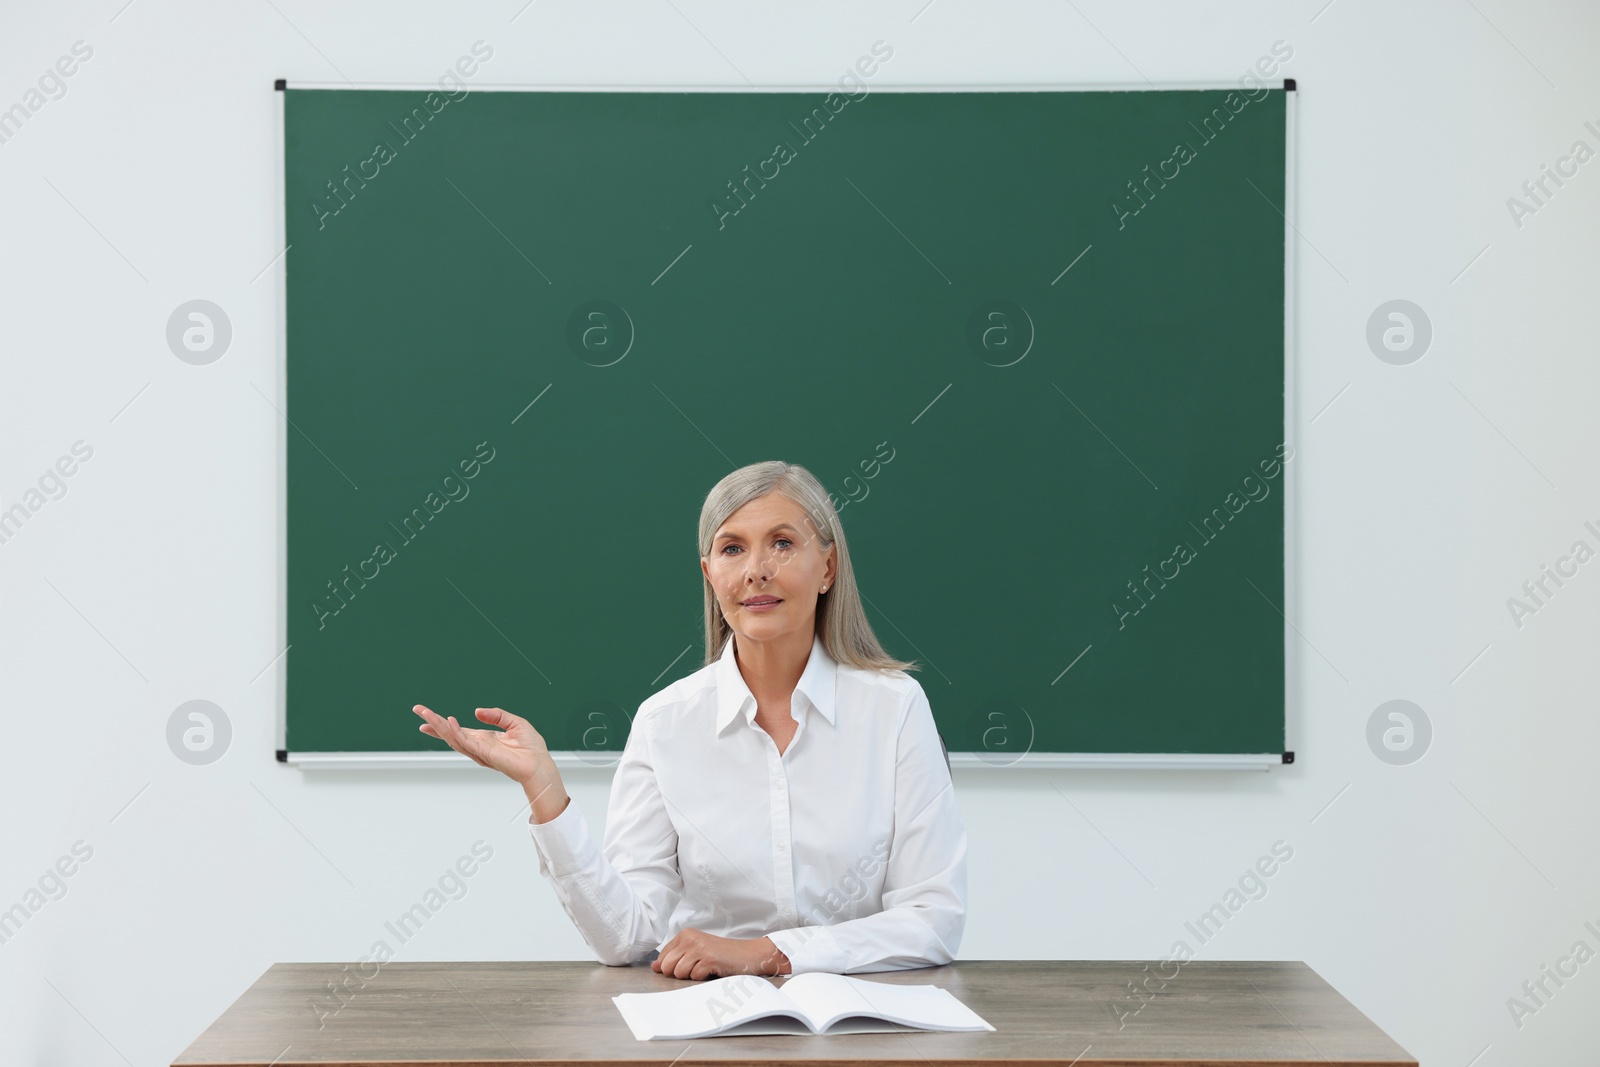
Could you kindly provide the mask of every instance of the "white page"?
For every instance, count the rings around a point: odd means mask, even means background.
[[[643,994],[620,994],[612,998],[636,1038],[642,1040],[669,1038],[682,1039],[708,1036],[725,1026],[746,1022],[775,1012],[798,1020],[800,1013],[777,988],[764,978],[752,975],[738,975],[695,983],[683,989]],[[800,1033],[810,1033],[804,1022],[797,1022]]]
[[[934,985],[905,985],[876,982],[835,974],[813,972],[790,977],[782,987],[784,994],[798,1006],[818,1030],[830,1033],[871,1032],[892,1027],[873,1027],[871,1031],[856,1030],[872,1021],[859,1017],[868,1013],[904,1026],[930,1030],[957,1031],[994,1030],[992,1026],[947,991]],[[848,1020],[835,1029],[831,1026],[841,1020]]]
[[[706,1039],[728,1037],[781,1035],[810,1036],[812,1031],[808,1024],[798,1019],[785,1016],[768,1016],[736,1025],[714,1034],[704,1035]]]
[[[743,1036],[784,1035],[809,1036],[812,1032],[808,1025],[796,1019],[785,1017],[769,1017],[736,1026],[730,1029],[707,1037],[712,1038]],[[905,1032],[907,1028],[885,1020],[855,1016],[843,1019],[827,1031],[827,1036],[855,1034]]]

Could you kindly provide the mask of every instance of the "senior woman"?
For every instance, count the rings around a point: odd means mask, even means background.
[[[614,772],[602,847],[569,797],[542,736],[527,720],[498,708],[476,708],[476,718],[498,729],[469,729],[418,704],[421,731],[521,784],[531,804],[530,827],[543,875],[599,961],[620,966],[655,956],[651,969],[685,980],[749,973],[866,972],[941,965],[954,959],[964,931],[966,902],[966,832],[928,700],[921,686],[881,647],[864,616],[840,519],[821,483],[802,466],[775,461],[749,465],[724,476],[703,502],[698,536],[705,595],[706,663],[642,702]]]

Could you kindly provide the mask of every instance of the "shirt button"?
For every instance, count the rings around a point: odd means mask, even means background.
[[[779,851],[787,851],[787,843],[780,841],[777,846]]]

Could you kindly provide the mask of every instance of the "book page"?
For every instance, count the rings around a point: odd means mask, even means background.
[[[882,1019],[911,1028],[946,1031],[994,1030],[992,1026],[947,991],[934,985],[911,986],[870,981],[842,975],[813,972],[795,976],[784,982],[783,992],[805,1015],[817,1030],[830,1033],[867,1032],[856,1028],[868,1025],[867,1019]]]
[[[732,1026],[707,1037],[715,1038],[726,1037],[786,1035],[807,1036],[812,1034],[811,1026],[799,1019],[786,1016],[777,1016],[770,1015]]]
[[[795,1020],[796,1030],[781,1029],[785,1025],[780,1019],[773,1022],[773,1032],[809,1033],[808,1026],[799,1020],[801,1014],[783,993],[764,978],[752,975],[738,975],[695,983],[682,989],[642,994],[620,994],[612,998],[636,1038],[641,1040],[694,1038],[718,1034],[728,1028],[766,1016],[781,1015]]]
[[[765,1016],[707,1036],[718,1037],[780,1035],[810,1036],[812,1032],[809,1024],[798,1019],[785,1016]],[[904,1032],[907,1028],[889,1021],[861,1016],[852,1016],[842,1019],[826,1031],[828,1035]]]

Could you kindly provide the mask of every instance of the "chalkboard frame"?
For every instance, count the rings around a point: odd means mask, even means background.
[[[948,763],[962,769],[1229,770],[1265,771],[1296,762],[1293,740],[1299,734],[1301,706],[1296,698],[1302,673],[1302,656],[1292,620],[1299,615],[1298,558],[1299,466],[1283,465],[1284,545],[1283,607],[1285,751],[1260,753],[1028,752],[1001,762],[992,753],[948,752]],[[275,421],[276,489],[276,647],[282,650],[251,682],[270,672],[275,682],[275,760],[303,771],[477,770],[479,765],[454,752],[291,752],[286,748],[288,668],[288,425],[282,417]],[[285,92],[290,89],[433,91],[431,83],[331,82],[278,79],[273,82],[275,150],[274,187],[275,225],[279,255],[268,269],[274,273],[276,305],[274,404],[281,414],[287,407],[287,251]],[[1298,441],[1296,316],[1297,246],[1297,80],[1284,78],[1285,112],[1284,253],[1283,427],[1286,442]],[[880,93],[1229,91],[1247,87],[1228,81],[1181,81],[1165,83],[878,85],[872,90]],[[480,92],[830,93],[837,86],[814,82],[776,85],[579,85],[476,83],[470,88]],[[561,770],[609,771],[622,753],[564,751],[552,753]]]

